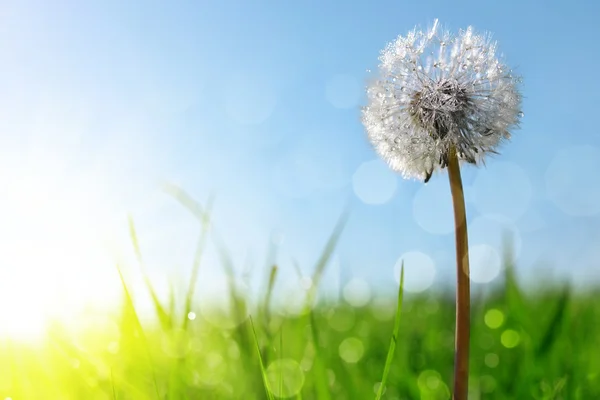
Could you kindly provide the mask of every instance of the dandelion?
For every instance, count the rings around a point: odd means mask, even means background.
[[[497,149],[511,136],[510,131],[517,128],[522,115],[521,108],[520,81],[497,55],[497,45],[488,34],[476,34],[471,26],[455,35],[439,27],[436,19],[433,26],[425,32],[416,29],[388,44],[381,54],[378,77],[367,87],[368,105],[362,109],[362,121],[375,150],[391,168],[406,178],[423,179],[426,184],[434,173],[447,167],[452,195],[456,233],[456,251],[457,271],[454,400],[467,399],[470,323],[470,296],[468,248],[465,203],[459,164],[464,162],[476,165],[484,163],[487,154],[497,154]]]
[[[518,88],[520,78],[512,74],[511,70],[496,57],[497,47],[488,35],[476,35],[470,27],[453,37],[448,31],[440,31],[437,19],[431,29],[425,32],[415,30],[391,43],[382,51],[379,77],[367,88],[368,104],[363,110],[362,118],[369,138],[377,152],[393,170],[400,172],[406,178],[421,178],[427,182],[435,171],[448,166],[450,153],[453,148],[459,159],[475,165],[482,162],[488,153],[496,153],[496,149],[510,136],[510,130],[516,127],[522,114],[520,109],[521,97]]]

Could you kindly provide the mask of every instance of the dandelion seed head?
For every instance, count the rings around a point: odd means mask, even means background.
[[[440,27],[437,19],[428,31],[413,30],[391,42],[381,51],[379,71],[376,77],[367,87],[368,104],[362,109],[362,120],[368,136],[376,151],[391,167],[406,178],[429,179],[432,173],[447,166],[449,150],[453,147],[461,161],[476,164],[485,161],[485,156],[490,153],[497,153],[497,148],[506,140],[510,139],[510,131],[518,127],[519,121],[522,116],[519,86],[521,79],[508,68],[497,54],[497,45],[488,34],[476,34],[471,26],[455,35]]]

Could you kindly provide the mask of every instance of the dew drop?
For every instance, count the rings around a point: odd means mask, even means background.
[[[409,89],[403,86],[400,90],[403,92],[407,92],[408,90]]]
[[[520,112],[517,114],[519,118],[523,118],[524,117],[524,113],[522,112]]]
[[[446,43],[445,41],[441,41],[440,44],[441,47],[443,47],[447,44]]]
[[[463,64],[462,67],[463,70],[466,70],[468,68],[467,64]]]
[[[407,123],[406,123],[402,126],[406,129],[410,128],[409,127],[409,124]]]
[[[397,137],[394,139],[394,143],[396,144],[399,144],[401,140],[399,137]]]

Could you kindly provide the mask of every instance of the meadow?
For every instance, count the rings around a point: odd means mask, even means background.
[[[0,398],[8,400],[35,399],[373,399],[379,391],[382,399],[450,399],[453,369],[455,308],[453,292],[427,292],[411,296],[400,291],[398,296],[376,295],[363,302],[316,297],[320,279],[343,228],[341,220],[326,244],[301,303],[305,305],[293,314],[283,312],[285,300],[272,298],[273,289],[277,284],[277,266],[273,265],[260,301],[248,302],[231,280],[228,309],[202,310],[194,301],[194,280],[202,276],[200,257],[194,265],[190,285],[182,303],[157,297],[150,280],[146,287],[154,302],[155,322],[150,322],[138,313],[126,280],[122,274],[123,298],[121,307],[112,314],[89,312],[71,330],[59,322],[49,325],[43,339],[33,344],[6,337],[0,340]],[[504,258],[504,274],[490,291],[473,293],[469,399],[600,399],[600,299],[600,290],[574,291],[564,284],[545,284],[525,289],[516,278],[514,263],[507,248]],[[379,388],[391,344],[396,346],[389,364],[387,384]],[[183,203],[202,220],[198,206],[185,198]],[[199,256],[212,231],[206,229],[199,243]],[[135,229],[132,223],[131,234],[134,248],[138,251]],[[232,274],[232,267],[223,253],[223,267]]]

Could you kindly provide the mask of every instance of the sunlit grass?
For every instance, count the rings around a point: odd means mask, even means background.
[[[252,302],[239,290],[232,273],[233,267],[221,238],[217,239],[223,267],[230,277],[228,306],[216,313],[194,301],[195,285],[188,286],[181,308],[170,298],[153,297],[154,322],[140,318],[133,293],[120,269],[115,269],[122,285],[122,305],[113,312],[86,310],[71,320],[51,323],[35,341],[17,340],[18,335],[0,337],[0,399],[271,399],[275,398],[310,399],[374,399],[378,393],[382,399],[450,399],[453,370],[453,352],[454,302],[452,293],[433,292],[397,298],[383,295],[374,297],[362,306],[315,297],[317,285],[339,238],[346,218],[343,214],[313,268],[312,284],[300,300],[306,305],[293,314],[286,312],[285,302],[299,300],[274,296],[279,268],[273,266],[265,278],[263,299]],[[600,399],[600,359],[596,356],[600,343],[600,303],[597,292],[577,293],[563,286],[545,287],[528,293],[516,281],[513,264],[507,254],[504,278],[494,291],[474,300],[471,351],[471,398],[476,399]],[[194,276],[202,277],[202,253],[208,237],[215,234],[208,221],[209,206],[205,209],[178,190],[171,189],[205,228],[201,230],[193,270]],[[131,222],[131,238],[138,257],[138,267],[143,269],[142,255],[137,248],[135,226]],[[145,289],[152,292],[154,283],[147,279]]]

